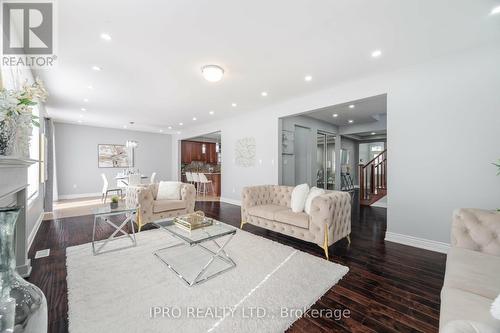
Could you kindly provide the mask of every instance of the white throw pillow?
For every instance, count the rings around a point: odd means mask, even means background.
[[[180,200],[181,198],[181,192],[180,194],[181,186],[182,182],[168,181],[160,181],[156,198],[156,200]]]
[[[304,210],[305,204],[306,199],[309,192],[309,185],[307,184],[300,184],[302,185],[297,185],[293,190],[291,196],[291,208],[293,212],[301,212]]]
[[[309,215],[310,215],[311,207],[313,199],[317,197],[318,196],[325,194],[327,192],[323,189],[321,189],[316,187],[312,187],[310,190],[306,199],[305,206],[305,212]]]
[[[490,311],[492,315],[495,319],[500,320],[500,295],[498,296],[497,296],[493,303],[492,303]]]

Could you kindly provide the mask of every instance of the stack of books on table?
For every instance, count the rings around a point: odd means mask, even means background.
[[[209,226],[213,224],[213,220],[204,216],[201,216],[195,213],[194,214],[190,214],[188,215],[175,218],[173,222],[178,227],[186,231],[190,232],[197,229]]]

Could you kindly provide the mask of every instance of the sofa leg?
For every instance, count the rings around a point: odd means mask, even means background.
[[[325,229],[324,238],[323,248],[325,253],[326,260],[329,260],[329,256],[328,241],[328,227],[329,226],[325,225]]]
[[[242,221],[241,220],[240,229],[242,229],[244,224],[246,224],[246,222]]]

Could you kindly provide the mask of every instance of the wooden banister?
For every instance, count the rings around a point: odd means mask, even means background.
[[[387,148],[367,163],[359,165],[360,198],[362,200],[369,202],[374,198],[385,193],[387,181],[386,182],[387,166]]]

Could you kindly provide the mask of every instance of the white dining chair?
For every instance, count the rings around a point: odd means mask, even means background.
[[[141,174],[132,174],[127,178],[129,178],[128,185],[131,186],[136,186],[141,184]]]
[[[200,180],[198,175],[199,174],[194,172],[192,173],[191,174],[193,183],[195,186],[197,194],[198,193],[200,193]]]
[[[201,193],[205,194],[204,195],[208,193],[207,185],[211,186],[210,187],[211,193],[214,194],[214,188],[212,180],[209,180],[204,173],[198,173],[199,181],[201,189]]]
[[[107,199],[108,193],[116,192],[116,194],[120,193],[120,197],[123,197],[123,193],[121,188],[109,188],[109,183],[105,174],[103,173],[102,172],[101,177],[103,181],[102,196],[102,202],[105,203]]]
[[[155,183],[157,173],[155,172],[153,172],[150,179],[150,183],[153,184]]]
[[[188,183],[193,184],[194,182],[193,177],[191,172],[185,172],[186,180]]]

